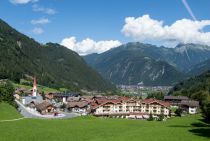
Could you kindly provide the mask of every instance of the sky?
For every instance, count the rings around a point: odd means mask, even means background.
[[[59,43],[77,52],[81,55],[86,55],[92,53],[101,53],[115,47],[128,42],[132,42],[136,41],[158,45],[164,45],[169,47],[173,47],[178,43],[195,43],[207,45],[210,45],[210,16],[209,12],[210,0],[146,0],[0,0],[0,18],[19,31],[43,44],[49,42]]]

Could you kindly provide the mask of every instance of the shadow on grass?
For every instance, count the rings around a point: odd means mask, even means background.
[[[188,128],[193,126],[181,125],[172,125],[168,127],[182,128]]]
[[[204,137],[209,138],[210,138],[210,124],[209,124],[205,122],[200,120],[200,122],[196,122],[191,124],[192,125],[172,125],[168,127],[183,128],[189,128],[189,130],[187,130],[195,135]]]
[[[198,122],[190,124],[194,127],[210,127],[210,125],[209,125],[205,123]]]
[[[190,124],[193,126],[191,127],[197,127],[197,128],[189,130],[190,132],[198,136],[200,136],[210,138],[210,125],[202,120],[199,120],[203,122],[198,122]]]
[[[200,136],[210,138],[210,128],[196,128],[198,129],[193,129],[189,130],[189,131],[198,136]]]

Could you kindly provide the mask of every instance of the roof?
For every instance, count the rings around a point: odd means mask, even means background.
[[[84,101],[80,102],[70,102],[67,104],[67,108],[72,108],[77,107],[82,108],[88,105],[88,102]]]
[[[42,111],[46,109],[50,106],[54,106],[52,104],[46,101],[45,101],[41,103],[36,105],[37,110],[38,110]]]
[[[70,101],[68,102],[73,101],[78,101],[82,98],[78,97],[68,97],[67,101]]]
[[[186,96],[164,96],[164,99],[167,100],[187,100],[190,99]]]
[[[86,99],[93,99],[95,97],[93,96],[87,96],[83,95],[85,96],[81,96],[81,98]]]
[[[92,105],[92,109],[95,109],[99,107],[100,106],[106,105],[107,104],[111,104],[109,103],[114,104],[121,104],[122,103],[121,100],[117,100],[113,99],[113,100],[106,99],[102,99],[98,102],[100,103],[92,103],[91,107]]]
[[[130,100],[130,98],[125,96],[121,96],[123,97],[119,97],[118,99],[123,101],[128,100]]]
[[[181,105],[185,106],[184,105],[186,106],[193,107],[199,107],[199,102],[198,101],[190,100],[182,100],[181,103]]]
[[[79,95],[75,93],[53,93],[52,92],[53,96],[58,97],[74,97]]]
[[[169,107],[170,105],[170,103],[168,102],[163,101],[152,98],[148,99],[144,99],[141,103],[149,104],[153,103],[157,103],[165,107]]]

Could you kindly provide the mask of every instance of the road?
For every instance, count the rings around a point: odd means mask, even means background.
[[[66,113],[62,112],[59,116],[47,115],[42,115],[37,112],[38,111],[33,111],[26,107],[20,102],[17,100],[15,100],[19,107],[19,110],[22,115],[26,118],[34,118],[49,119],[63,119],[72,118],[80,116],[79,114],[73,113],[68,113],[64,112]]]

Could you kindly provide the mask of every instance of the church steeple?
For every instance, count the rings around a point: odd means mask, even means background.
[[[33,90],[32,96],[35,97],[37,96],[37,90],[36,77],[34,77]]]

